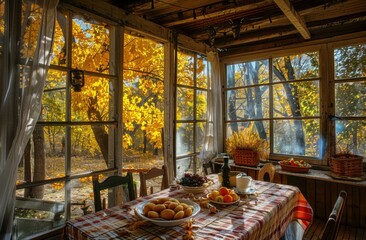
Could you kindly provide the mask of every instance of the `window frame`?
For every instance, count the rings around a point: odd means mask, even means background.
[[[226,106],[227,91],[231,89],[226,87],[227,71],[227,65],[236,64],[253,61],[264,60],[268,60],[269,64],[268,68],[269,74],[269,82],[267,86],[271,87],[279,83],[273,82],[273,66],[272,59],[274,58],[302,54],[310,52],[319,52],[319,76],[315,79],[319,81],[319,107],[320,135],[320,139],[327,134],[326,128],[324,126],[324,116],[327,116],[327,101],[322,100],[327,96],[325,90],[327,87],[327,82],[326,69],[322,63],[324,58],[324,49],[325,45],[313,45],[300,48],[292,48],[269,51],[257,53],[250,53],[245,55],[224,59],[222,62],[222,67],[224,70],[222,74],[223,84],[223,112],[224,134],[224,139],[227,139],[228,135],[226,126],[230,121],[227,120],[227,104]],[[244,120],[243,122],[249,122],[261,120],[269,120],[270,144],[270,149],[269,160],[273,160],[277,161],[289,158],[291,157],[295,159],[303,159],[312,164],[323,165],[327,164],[327,157],[326,149],[323,150],[323,157],[318,158],[303,156],[297,156],[278,153],[273,153],[273,121],[277,119],[273,117],[273,98],[270,94],[269,99],[270,109],[269,118]],[[307,117],[303,117],[300,119],[308,119]],[[288,118],[292,120],[297,118]],[[226,149],[224,143],[223,149]],[[317,117],[310,117],[315,119]]]
[[[207,114],[205,119],[197,119],[197,91],[206,92],[206,100],[207,102],[209,91],[209,83],[210,79],[209,72],[211,66],[207,66],[207,88],[197,87],[197,62],[199,57],[206,61],[208,65],[210,65],[206,55],[190,50],[185,49],[187,48],[178,47],[176,54],[180,51],[188,55],[193,55],[193,62],[194,66],[193,75],[193,84],[191,87],[190,85],[178,84],[178,77],[176,77],[175,88],[175,100],[174,123],[174,153],[175,171],[175,175],[177,175],[178,169],[177,161],[187,159],[188,158],[191,164],[189,169],[192,169],[195,173],[199,168],[197,159],[200,152],[196,150],[198,146],[196,130],[198,123],[203,123],[207,124]],[[194,91],[193,112],[193,118],[188,120],[177,120],[178,104],[178,88],[182,88]],[[193,147],[192,145],[193,152],[188,152],[184,154],[177,155],[176,149],[177,147],[177,143],[176,139],[177,135],[177,125],[180,124],[187,124],[185,123],[193,124]],[[178,59],[176,63],[178,65]],[[177,71],[176,75],[179,73]]]

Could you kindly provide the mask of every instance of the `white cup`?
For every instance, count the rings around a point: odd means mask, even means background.
[[[251,186],[252,182],[252,178],[251,177],[246,175],[247,174],[243,173],[236,175],[236,187],[239,192],[245,192],[249,190]]]

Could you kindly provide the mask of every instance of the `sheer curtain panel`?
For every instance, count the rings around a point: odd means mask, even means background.
[[[41,102],[44,84],[50,62],[58,0],[6,0],[1,4],[5,4],[4,17],[4,33],[2,37],[4,38],[0,62],[2,71],[0,82],[2,87],[0,116],[1,114],[0,145],[0,224],[1,229],[0,234],[0,239],[11,239],[12,235],[15,195],[15,190],[17,175],[17,169],[23,155],[24,149],[31,136],[40,113],[41,109]],[[16,61],[22,59],[22,68]],[[17,46],[18,41],[21,45]],[[20,36],[16,35],[20,32]]]
[[[211,70],[209,76],[208,94],[207,101],[207,120],[204,139],[204,143],[201,151],[199,156],[200,162],[207,162],[214,158],[218,153],[222,151],[223,132],[222,129],[222,97],[221,93],[220,72],[219,58],[217,52],[210,52],[207,54],[207,58],[211,66]],[[202,164],[199,165],[202,166]]]

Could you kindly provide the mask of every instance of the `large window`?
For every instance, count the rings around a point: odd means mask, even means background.
[[[226,65],[225,108],[226,138],[235,132],[254,124],[256,130],[261,138],[269,140],[270,144],[270,159],[282,159],[290,157],[308,158],[308,160],[325,160],[321,163],[326,164],[329,156],[341,151],[346,151],[364,156],[366,155],[364,142],[366,135],[365,113],[366,73],[365,69],[366,57],[365,52],[366,46],[361,44],[347,46],[335,47],[331,54],[323,54],[323,60],[319,57],[321,52],[332,47],[325,47],[317,51],[285,55],[277,54],[273,57],[258,60]],[[334,59],[334,66],[326,67],[321,61],[332,63],[332,59]]]
[[[63,221],[53,222],[49,227],[55,227],[68,219],[77,217],[93,210],[93,200],[91,174],[98,171],[107,173],[115,168],[115,143],[117,119],[114,95],[116,92],[117,76],[111,75],[114,71],[110,51],[111,47],[110,38],[113,27],[99,21],[66,11],[58,13],[51,66],[48,73],[42,98],[42,112],[19,168],[17,197],[35,198],[50,201],[64,206],[65,212],[61,214]],[[70,84],[70,73],[72,69],[84,70],[85,74],[85,85],[77,92]],[[42,212],[16,210],[16,215],[19,219],[28,218],[35,219],[38,225],[44,217],[44,222],[50,221],[50,215]],[[26,30],[26,35],[32,35],[34,27],[38,27],[39,8],[35,7],[30,13],[33,20]],[[44,226],[36,227],[32,225],[32,229],[17,229],[18,238],[41,231],[48,230]],[[27,54],[22,50],[22,60],[20,68],[25,72],[28,67],[23,56]],[[34,232],[25,232],[29,230]]]
[[[175,148],[176,156],[176,164],[177,176],[181,176],[186,170],[191,169],[195,171],[198,166],[194,165],[196,164],[197,156],[201,151],[204,139],[205,129],[207,118],[207,98],[208,76],[208,63],[205,57],[199,55],[194,53],[185,51],[180,49],[178,52],[177,73],[176,102],[176,144]]]
[[[293,55],[240,63],[227,66],[226,105],[226,131],[228,136],[235,132],[248,127],[253,123],[260,137],[270,141],[271,149],[271,154],[281,154],[316,157],[320,157],[319,138],[320,133],[319,88],[319,58],[317,52],[311,52],[297,55]]]
[[[366,87],[366,44],[357,44],[355,45],[338,47],[334,49],[334,58],[335,104],[334,114],[331,119],[335,121],[335,152],[346,152],[348,151],[355,154],[366,156]]]

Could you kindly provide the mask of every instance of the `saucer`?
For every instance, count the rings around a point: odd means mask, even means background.
[[[248,188],[243,191],[241,191],[236,188],[234,188],[234,190],[237,194],[242,195],[251,195],[256,193],[256,189],[254,188]]]

